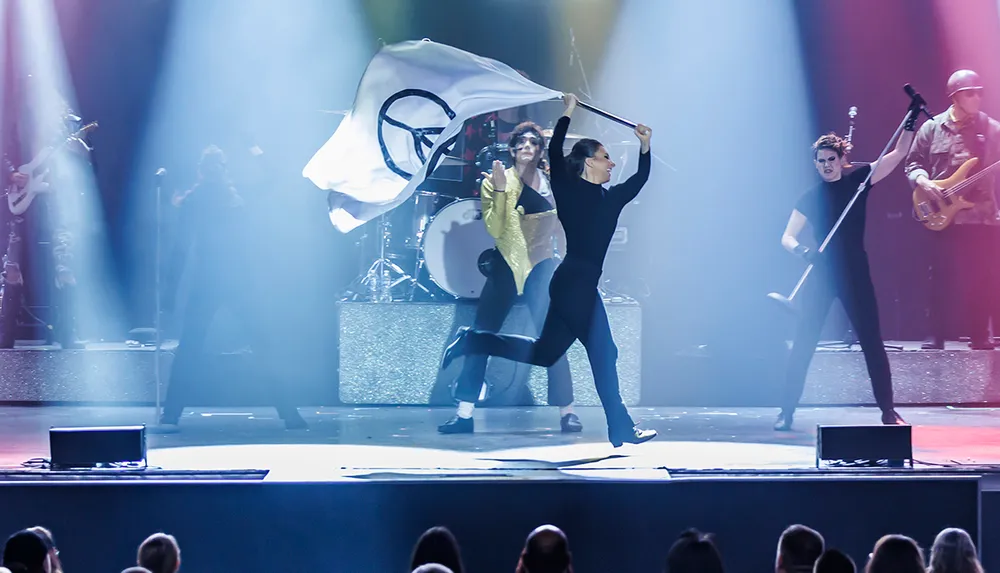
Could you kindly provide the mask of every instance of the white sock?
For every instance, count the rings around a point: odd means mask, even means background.
[[[475,407],[475,404],[471,402],[460,401],[457,412],[457,417],[465,419],[471,418]]]
[[[575,413],[573,407],[573,403],[559,408],[560,412],[560,418],[564,417],[567,415]]]

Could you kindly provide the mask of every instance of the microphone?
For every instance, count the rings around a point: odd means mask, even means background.
[[[905,92],[912,100],[911,105],[915,106],[929,118],[933,119],[933,115],[926,109],[926,102],[922,96],[914,90],[914,88],[909,84],[905,84],[903,88]]]
[[[155,175],[158,177],[162,177],[167,173],[166,169],[161,167],[156,171]]]
[[[855,106],[850,106],[848,114],[850,119],[854,119],[857,116],[858,112],[858,108]]]

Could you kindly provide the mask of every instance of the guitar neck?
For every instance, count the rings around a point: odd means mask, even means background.
[[[973,185],[999,167],[1000,167],[1000,161],[997,161],[984,169],[953,187],[951,191],[951,194],[959,193],[969,186]]]

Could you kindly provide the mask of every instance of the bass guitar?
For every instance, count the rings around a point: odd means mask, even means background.
[[[974,157],[964,162],[949,178],[931,181],[943,189],[942,198],[938,199],[919,186],[915,187],[912,196],[914,217],[927,228],[934,231],[940,231],[950,226],[957,214],[962,211],[973,207],[975,203],[966,199],[962,194],[982,179],[1000,167],[1000,160],[969,177],[969,173],[979,162],[979,158]]]
[[[18,171],[29,178],[23,188],[12,184],[7,191],[7,201],[10,211],[15,215],[20,215],[27,211],[35,197],[39,194],[49,191],[49,183],[45,180],[48,173],[48,162],[55,156],[56,152],[98,126],[98,122],[91,122],[67,137],[64,141],[57,145],[46,147],[39,152],[32,161],[18,168]]]

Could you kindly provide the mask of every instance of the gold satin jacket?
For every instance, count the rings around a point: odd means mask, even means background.
[[[489,177],[483,180],[480,193],[483,219],[488,231],[495,239],[497,248],[510,268],[514,277],[518,295],[523,294],[524,285],[533,267],[539,263],[554,256],[557,242],[561,253],[565,252],[565,236],[559,223],[555,207],[542,213],[525,215],[517,205],[523,188],[521,178],[514,167],[505,170],[507,182],[505,192],[496,193]],[[540,193],[552,203],[552,196],[547,177],[543,173]]]

